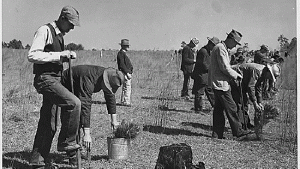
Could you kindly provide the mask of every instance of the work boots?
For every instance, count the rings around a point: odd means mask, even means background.
[[[203,110],[202,104],[203,106],[202,96],[197,94],[195,94],[194,105],[195,114],[196,113],[201,113]]]

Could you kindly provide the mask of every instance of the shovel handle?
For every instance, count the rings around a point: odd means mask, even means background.
[[[73,77],[72,70],[71,57],[69,59],[69,73],[70,79],[71,91],[74,95]],[[78,164],[77,165],[77,169],[82,169],[81,160],[81,153],[79,148],[76,152],[77,160]],[[76,142],[79,144],[80,140],[80,127],[77,132]]]

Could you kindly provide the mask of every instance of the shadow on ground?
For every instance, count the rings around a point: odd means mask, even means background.
[[[109,159],[108,155],[94,155],[96,156],[92,156],[91,160],[95,161],[100,160],[109,160]]]
[[[173,112],[189,113],[193,113],[193,111],[187,110],[180,110],[176,108],[170,108],[166,106],[162,105],[159,105],[158,108],[159,110]]]
[[[182,122],[181,125],[186,126],[191,126],[195,128],[200,128],[204,130],[211,131],[212,131],[212,126],[211,126],[204,124],[189,122]],[[228,132],[229,130],[228,126],[227,128],[226,126],[224,129],[224,132]]]
[[[187,99],[179,97],[156,97],[146,96],[142,96],[141,99],[156,100],[163,100],[178,101],[182,101],[193,102],[193,100],[189,99]]]
[[[210,136],[205,134],[192,132],[188,130],[172,128],[163,127],[159,126],[146,125],[143,127],[143,131],[146,131],[157,134],[176,135],[180,135],[195,136],[199,136],[210,137]]]
[[[92,104],[106,104],[106,102],[104,101],[91,101]]]
[[[3,162],[2,166],[7,168],[20,169],[31,169],[31,167],[29,164],[31,153],[32,152],[26,151],[21,151],[19,152],[12,152],[4,153],[3,155],[2,162]],[[52,162],[53,162],[58,165],[63,165],[58,168],[62,169],[72,169],[75,167],[69,167],[67,158],[65,154],[51,153],[49,155]],[[94,161],[103,160],[107,160],[109,159],[107,155],[94,155],[96,156],[91,156],[91,160]],[[86,163],[87,165],[88,161],[86,160],[82,160],[84,165]]]
[[[92,104],[106,104],[106,102],[104,101],[91,101]],[[117,107],[118,106],[130,107],[131,106],[126,106],[120,103],[116,103]]]

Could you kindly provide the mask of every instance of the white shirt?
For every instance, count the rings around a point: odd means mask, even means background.
[[[32,62],[38,64],[43,64],[49,62],[59,62],[60,60],[60,58],[61,52],[44,52],[44,47],[49,44],[51,44],[53,43],[53,39],[52,34],[50,29],[47,25],[43,25],[36,31],[34,37],[33,42],[28,54],[28,58],[29,62]],[[54,22],[50,23],[53,27],[57,35],[59,35],[63,36],[56,24],[57,23]]]

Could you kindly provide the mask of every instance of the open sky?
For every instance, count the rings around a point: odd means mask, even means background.
[[[70,5],[76,8],[80,14],[81,27],[77,27],[65,36],[65,44],[72,43],[81,44],[87,49],[97,48],[98,49],[119,49],[119,43],[122,38],[127,38],[130,40],[131,48],[135,50],[154,49],[166,50],[175,49],[179,49],[181,41],[189,42],[190,38],[197,37],[200,41],[199,48],[207,43],[206,37],[210,37],[215,36],[222,40],[226,39],[226,34],[235,29],[243,34],[242,43],[249,43],[250,50],[258,50],[260,45],[265,44],[272,49],[278,48],[279,44],[277,39],[281,33],[290,40],[296,36],[296,0],[61,0],[57,1],[47,0],[2,0],[2,41],[8,42],[14,39],[21,40],[24,46],[27,44],[31,45],[34,33],[42,25],[51,22],[57,19],[63,6]]]

